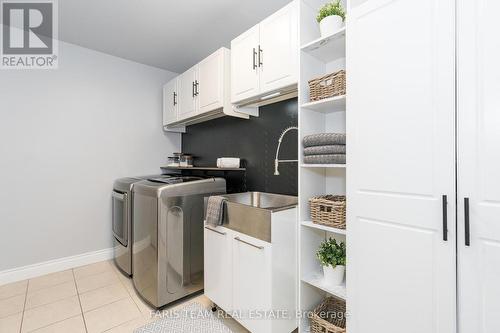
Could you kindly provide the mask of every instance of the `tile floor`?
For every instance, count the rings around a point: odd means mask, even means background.
[[[105,261],[94,264],[51,274],[27,280],[0,286],[0,333],[23,333],[27,332],[48,333],[86,333],[97,333],[101,332],[118,333],[131,333],[135,329],[158,317],[151,313],[152,309],[137,296],[130,279],[121,274],[111,261]],[[211,302],[201,294],[165,310],[181,307],[191,302],[197,302],[207,307],[211,307]],[[248,332],[233,319],[224,319],[226,325],[236,333]]]

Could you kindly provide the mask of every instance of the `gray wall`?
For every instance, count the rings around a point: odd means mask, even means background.
[[[110,197],[113,180],[120,177],[160,172],[159,167],[172,152],[180,150],[180,134],[164,134],[161,124],[162,85],[176,74],[68,44],[60,43],[59,70],[2,70],[0,74],[0,271],[12,268],[112,247]]]

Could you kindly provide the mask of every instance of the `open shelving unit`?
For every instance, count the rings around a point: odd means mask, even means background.
[[[299,254],[299,308],[303,311],[312,311],[326,296],[333,296],[347,301],[348,295],[347,288],[349,284],[348,278],[341,286],[330,286],[324,282],[322,268],[316,257],[316,252],[321,242],[330,237],[334,238],[338,241],[348,242],[349,231],[311,223],[309,199],[315,196],[327,194],[346,195],[346,164],[303,164],[302,139],[307,135],[328,132],[346,133],[346,95],[332,97],[318,101],[310,101],[308,81],[313,79],[345,68],[347,30],[343,28],[328,37],[320,37],[319,27],[316,21],[316,16],[319,9],[327,0],[301,0],[300,7],[300,51],[299,59],[300,69],[298,89],[299,119],[299,213],[298,220]],[[310,324],[308,318],[301,318],[299,326],[299,332],[310,332]],[[344,8],[348,8],[345,0],[343,0]]]

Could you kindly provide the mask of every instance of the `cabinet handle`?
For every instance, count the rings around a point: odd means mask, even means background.
[[[262,50],[260,45],[258,45],[258,65],[260,68],[263,64],[262,57],[263,59],[263,50]]]
[[[448,241],[448,226],[447,228],[448,223],[447,204],[447,195],[443,195],[442,198],[442,209],[443,229],[443,239],[444,241]]]
[[[253,63],[252,61],[253,68],[251,69],[255,70],[257,68],[256,59],[257,53],[255,48],[254,47],[252,52],[253,56]]]
[[[192,85],[192,97],[195,97],[195,83],[193,80]]]
[[[250,243],[243,240],[238,237],[235,237],[234,239],[240,242],[244,243],[248,245],[256,248],[261,250],[265,248],[262,246],[258,246]]]
[[[177,95],[176,92],[173,92],[173,105],[176,106],[177,104],[177,100],[176,99]]]
[[[470,246],[470,220],[469,213],[470,215],[469,202],[469,198],[464,198],[464,212],[465,232],[465,246]]]
[[[226,234],[225,232],[221,232],[206,226],[205,225],[205,229],[212,231],[221,235],[226,235]]]

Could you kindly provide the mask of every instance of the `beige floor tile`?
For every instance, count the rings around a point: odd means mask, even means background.
[[[6,299],[0,300],[0,318],[3,318],[23,311],[26,296],[24,294],[22,295],[14,296]]]
[[[28,285],[28,280],[23,280],[25,281],[21,281],[8,284],[0,286],[0,300],[11,297],[21,295],[26,293],[27,283]]]
[[[105,333],[131,333],[136,329],[145,325],[149,322],[146,318],[140,317],[138,318],[120,325],[110,329],[110,330],[105,331]]]
[[[55,323],[45,327],[32,331],[32,333],[86,333],[86,330],[82,315],[74,317]]]
[[[155,315],[156,311],[157,310],[151,307],[145,302],[140,298],[134,290],[131,294],[131,297],[133,301],[136,305],[140,311],[143,317],[147,319],[151,319]]]
[[[26,304],[25,308],[28,309],[47,304],[70,297],[71,296],[77,295],[76,287],[74,281],[64,283],[60,284],[50,287],[35,291],[29,291],[27,295]]]
[[[31,309],[25,311],[22,326],[22,332],[27,332],[47,326],[81,314],[80,304],[77,296],[73,296],[66,299]]]
[[[119,282],[119,279],[113,270],[108,271],[92,275],[82,278],[78,278],[76,279],[78,291],[80,294],[96,289],[110,285]]]
[[[86,277],[97,274],[113,270],[112,266],[111,265],[108,261],[104,261],[80,267],[78,267],[73,269],[76,280],[77,279],[85,278]]]
[[[42,276],[29,280],[28,292],[32,291],[31,292],[43,289],[49,287],[68,282],[74,281],[73,273],[72,270],[62,271]]]
[[[121,282],[118,282],[111,285],[93,290],[79,295],[83,311],[86,312],[95,309],[104,305],[112,303],[125,298],[130,298],[129,294]]]
[[[22,312],[3,318],[0,319],[0,332],[8,333],[15,332],[19,332],[21,324],[22,318]]]
[[[118,277],[119,279],[125,287],[129,292],[135,292],[133,285],[132,279],[127,277],[122,274],[119,274]]]
[[[141,314],[134,303],[130,298],[128,298],[112,303],[91,311],[84,313],[85,320],[88,332],[91,333],[95,333],[102,332],[137,318],[141,318]]]

